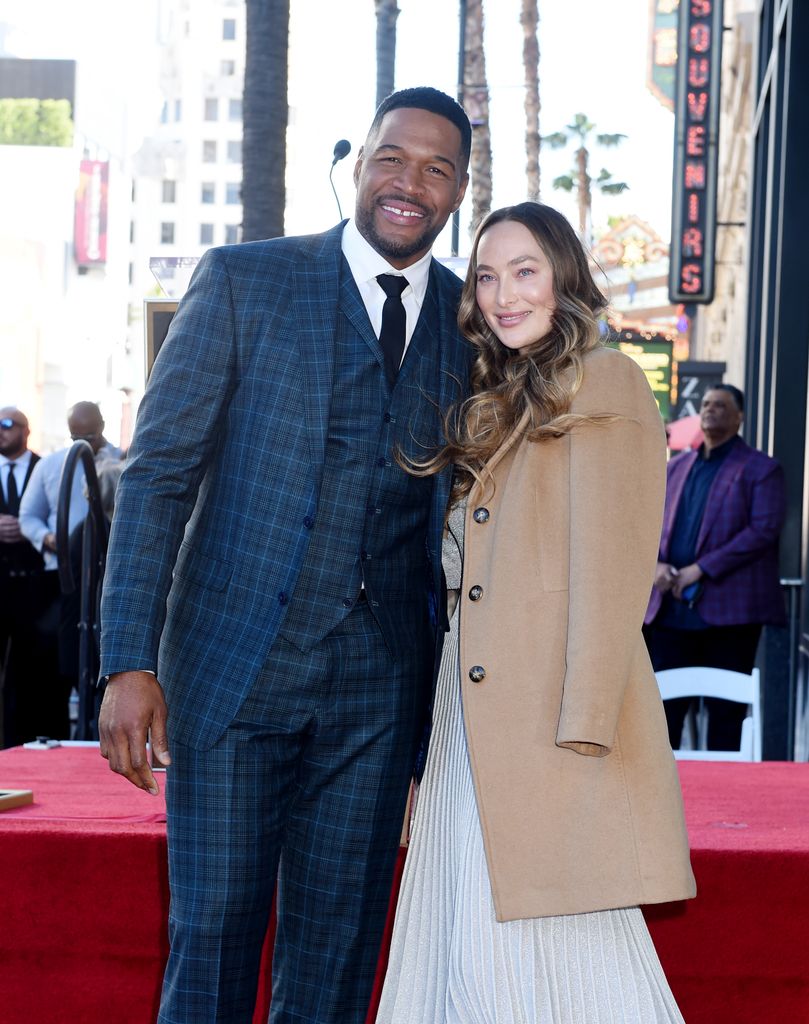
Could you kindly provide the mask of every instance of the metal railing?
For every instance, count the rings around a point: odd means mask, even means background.
[[[78,689],[79,701],[76,740],[97,740],[97,714],[102,693],[96,684],[99,664],[100,616],[100,595],[107,552],[108,528],[102,507],[101,496],[92,448],[85,440],[78,440],[70,448],[62,468],[57,508],[56,538],[59,577],[62,595],[71,595],[80,587]],[[69,521],[73,479],[79,462],[84,469],[89,510],[82,527],[81,568],[78,584],[74,577],[71,555]]]

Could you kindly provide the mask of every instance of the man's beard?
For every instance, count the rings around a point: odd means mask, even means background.
[[[440,230],[435,230],[435,225],[427,225],[422,233],[416,238],[408,242],[400,242],[387,238],[379,233],[376,229],[373,214],[376,207],[357,207],[355,211],[355,222],[359,231],[379,254],[389,259],[402,260],[426,251],[431,247]]]

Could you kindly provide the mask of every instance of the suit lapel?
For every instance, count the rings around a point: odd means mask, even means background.
[[[340,312],[345,315],[353,327],[368,346],[384,371],[384,356],[379,341],[374,332],[369,319],[368,314],[347,261],[343,256],[341,260],[340,281]]]
[[[27,470],[19,492],[20,499],[22,498],[31,476],[34,467],[40,457],[32,451]],[[0,482],[0,513],[7,514],[9,510],[1,482]]]
[[[716,514],[715,510],[721,508],[726,499],[729,488],[739,475],[746,461],[746,444],[741,441],[735,444],[720,467],[709,491],[696,545],[697,555],[701,553],[712,527],[721,517]]]
[[[668,558],[668,550],[672,532],[684,484],[698,456],[698,451],[693,451],[681,457],[677,467],[673,468],[669,476],[668,485],[668,496],[665,507],[665,511],[661,542],[661,550]]]
[[[342,224],[324,235],[322,248],[315,258],[295,268],[295,307],[298,312],[298,339],[304,383],[304,405],[310,441],[313,466],[320,466],[324,460],[332,391],[335,355],[335,344],[339,294]]]

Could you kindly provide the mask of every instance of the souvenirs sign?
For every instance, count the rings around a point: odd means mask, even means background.
[[[722,0],[681,0],[679,18],[673,197],[673,211],[669,292],[671,303],[709,303],[713,300],[716,217],[716,204],[722,26]]]

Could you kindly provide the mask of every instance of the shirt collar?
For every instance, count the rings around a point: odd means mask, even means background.
[[[715,461],[720,460],[726,456],[735,445],[740,435],[736,434],[725,442],[708,452],[703,441],[698,450],[700,461]]]
[[[356,283],[359,287],[374,280],[379,275],[384,273],[405,276],[419,305],[423,303],[428,284],[430,265],[432,258],[430,251],[411,265],[401,270],[392,267],[382,255],[378,253],[359,231],[354,220],[350,219],[345,226],[342,236],[341,246]]]
[[[0,454],[0,468],[1,468],[12,462],[16,465],[27,467],[31,457],[31,453],[30,449],[26,449],[23,453],[14,459],[10,459],[5,456]]]

